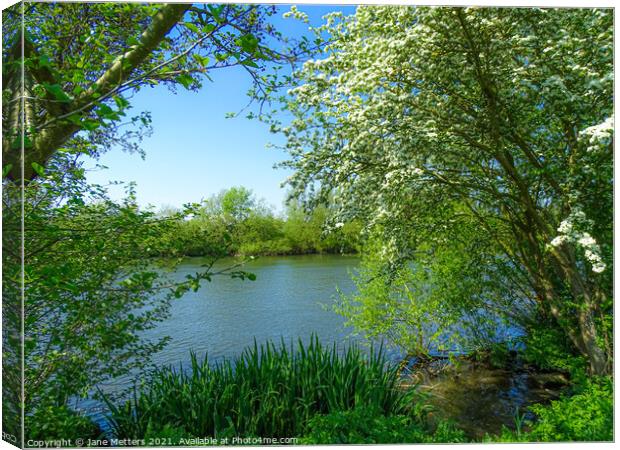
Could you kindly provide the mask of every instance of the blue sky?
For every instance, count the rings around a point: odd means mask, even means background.
[[[274,164],[286,159],[286,154],[280,150],[266,147],[268,143],[282,143],[282,137],[270,133],[266,124],[240,116],[236,118],[225,118],[226,113],[240,111],[248,102],[247,92],[251,84],[250,76],[241,67],[214,70],[210,75],[214,82],[205,81],[200,93],[190,92],[180,88],[175,96],[166,87],[144,88],[131,99],[134,114],[142,110],[152,112],[153,135],[144,140],[141,146],[147,154],[143,161],[138,154],[128,154],[114,148],[97,160],[85,160],[85,167],[93,168],[97,162],[109,169],[88,171],[89,182],[105,184],[111,181],[135,182],[137,186],[137,198],[140,205],[180,206],[184,203],[198,201],[226,188],[242,185],[253,190],[258,198],[263,198],[278,210],[282,209],[285,193],[279,184],[291,173],[285,170],[272,168]],[[309,14],[311,26],[322,23],[321,17],[331,11],[339,10],[349,14],[354,12],[355,7],[299,5],[298,9]],[[280,15],[290,8],[283,4],[274,23],[286,36],[298,36],[307,30],[307,25],[292,19],[283,20]],[[113,185],[109,192],[114,199],[122,198],[123,189]]]

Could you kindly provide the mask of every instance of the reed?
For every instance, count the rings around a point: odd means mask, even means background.
[[[111,412],[109,419],[111,430],[120,438],[143,438],[148,431],[159,430],[167,426],[185,430],[189,435],[203,437],[243,436],[278,437],[291,437],[303,435],[311,418],[318,414],[352,410],[357,407],[368,407],[381,411],[386,415],[406,413],[412,407],[413,392],[398,386],[397,367],[388,365],[382,349],[365,354],[356,346],[350,346],[340,354],[336,346],[323,347],[315,335],[307,346],[300,341],[296,346],[276,345],[272,342],[247,348],[238,359],[217,364],[210,364],[207,356],[200,362],[195,354],[191,353],[191,365],[188,369],[167,367],[156,372],[145,391],[134,391],[133,397],[118,407],[108,401]]]

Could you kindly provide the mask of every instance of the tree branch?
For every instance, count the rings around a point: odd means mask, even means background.
[[[137,44],[116,59],[106,71],[90,88],[85,90],[74,102],[70,110],[87,112],[94,108],[101,93],[106,93],[113,90],[127,80],[132,72],[144,62],[158,47],[164,38],[183,16],[191,5],[185,4],[165,4],[154,16],[151,23],[142,34]],[[34,170],[31,166],[31,162],[45,163],[55,152],[62,145],[76,133],[81,130],[81,126],[71,123],[56,123],[55,125],[41,131],[32,149],[25,154],[24,175],[25,179],[32,179],[35,175]],[[19,155],[12,155],[9,161],[19,159]],[[19,164],[14,164],[14,172]],[[11,173],[14,178],[17,173]]]

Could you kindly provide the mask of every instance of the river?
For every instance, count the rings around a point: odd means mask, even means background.
[[[320,255],[262,257],[247,263],[242,269],[256,275],[256,281],[235,279],[223,275],[214,277],[212,282],[204,282],[197,292],[188,292],[183,297],[172,302],[170,316],[144,335],[146,339],[170,337],[168,345],[161,351],[153,355],[153,361],[158,367],[188,365],[191,350],[201,358],[208,354],[210,361],[215,362],[240,355],[249,346],[268,341],[294,343],[300,338],[306,343],[314,333],[324,345],[337,344],[341,349],[352,343],[367,344],[362,338],[354,336],[352,328],[346,327],[344,318],[335,313],[332,308],[340,292],[351,295],[356,289],[351,277],[359,263],[359,258],[352,256]],[[555,397],[557,392],[546,389],[532,389],[529,375],[520,371],[489,371],[485,369],[463,373],[462,377],[451,374],[433,381],[437,407],[466,429],[471,436],[481,437],[483,431],[499,432],[502,425],[511,425],[515,411],[531,403]],[[202,265],[210,261],[202,258],[186,258],[171,277],[183,281],[186,275],[204,270]],[[106,408],[94,400],[81,400],[76,406],[86,412],[105,429]],[[119,393],[133,386],[135,374],[117,378],[99,387],[107,394]],[[402,356],[398,351],[387,349],[388,358],[398,362]],[[218,266],[223,267],[235,263],[232,259],[219,262]],[[446,404],[441,404],[442,399],[449,399]]]
[[[355,288],[351,275],[360,260],[356,257],[328,255],[302,255],[304,256],[261,257],[247,263],[242,269],[256,275],[256,281],[235,279],[223,275],[214,277],[212,282],[203,281],[200,289],[196,292],[188,292],[180,299],[172,301],[171,316],[146,335],[155,337],[170,336],[171,340],[164,350],[154,355],[154,362],[159,365],[176,364],[189,361],[190,349],[200,355],[208,354],[210,360],[235,357],[256,340],[259,344],[269,340],[279,342],[282,338],[287,344],[301,337],[305,342],[314,332],[324,344],[344,343],[353,330],[344,326],[344,319],[332,310],[332,306],[338,295],[337,288],[349,295]],[[178,268],[174,276],[178,280],[203,269],[201,265],[209,261],[201,258],[187,258]],[[223,267],[234,261],[220,261],[218,266]]]
[[[183,297],[172,301],[169,317],[144,334],[144,339],[157,339],[167,336],[171,339],[163,350],[153,355],[152,360],[156,366],[188,366],[191,350],[201,358],[208,354],[209,360],[214,362],[227,358],[234,358],[256,342],[260,344],[270,340],[278,344],[283,340],[287,346],[301,338],[306,343],[315,333],[323,344],[331,346],[334,342],[341,348],[354,342],[360,343],[361,339],[352,335],[354,330],[344,325],[345,319],[333,311],[332,307],[340,292],[347,294],[354,292],[355,286],[351,277],[359,263],[359,257],[335,255],[262,256],[242,266],[242,270],[256,274],[256,281],[235,279],[225,275],[214,276],[211,282],[203,281],[200,290],[187,292]],[[210,260],[206,258],[185,258],[171,277],[183,282],[186,275],[202,271]],[[107,394],[119,393],[133,387],[135,373],[117,378],[98,387]],[[101,424],[105,408],[100,403],[90,400],[82,400],[75,406],[86,411]],[[236,262],[232,259],[219,261],[216,268],[228,267]]]

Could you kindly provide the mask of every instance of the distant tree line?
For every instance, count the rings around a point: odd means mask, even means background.
[[[360,243],[359,238],[361,227],[357,222],[330,224],[328,220],[329,214],[329,206],[320,206],[308,213],[297,203],[289,203],[284,214],[278,214],[262,200],[257,199],[251,190],[244,187],[232,187],[208,198],[194,208],[196,213],[182,220],[176,219],[176,222],[154,247],[159,256],[189,256],[280,255],[326,253],[349,254],[358,252]],[[178,212],[173,208],[163,208],[160,213],[162,217],[178,216]]]

